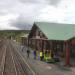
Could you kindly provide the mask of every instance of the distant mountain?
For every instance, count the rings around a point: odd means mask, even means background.
[[[32,26],[33,25],[24,25],[24,26],[20,28],[23,30],[31,30]]]
[[[30,30],[0,30],[0,32],[30,32]]]

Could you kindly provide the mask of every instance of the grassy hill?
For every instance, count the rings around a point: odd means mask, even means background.
[[[11,37],[14,39],[18,38],[22,35],[24,34],[28,34],[29,32],[29,30],[1,30],[0,33],[0,38],[6,38],[11,39]]]

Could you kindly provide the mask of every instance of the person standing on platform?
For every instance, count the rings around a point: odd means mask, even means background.
[[[34,55],[34,59],[36,59],[36,51],[35,49],[33,53]]]
[[[30,52],[30,50],[27,50],[27,58],[29,58]]]
[[[40,51],[40,60],[43,60],[43,53],[44,52]]]

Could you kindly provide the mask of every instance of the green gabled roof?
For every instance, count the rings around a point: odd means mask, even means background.
[[[36,26],[40,27],[39,28],[45,35],[49,40],[68,40],[74,37],[75,37],[75,25],[73,24],[66,24],[54,23],[40,22],[35,22]]]

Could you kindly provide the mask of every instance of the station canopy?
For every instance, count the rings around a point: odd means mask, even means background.
[[[71,39],[75,37],[75,25],[73,24],[69,24],[55,23],[41,22],[37,22],[33,23],[40,29],[40,32],[41,30],[48,39],[49,40],[60,40],[65,41]]]

